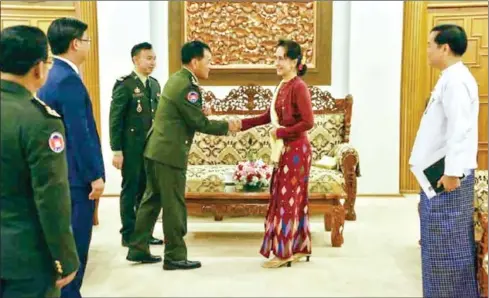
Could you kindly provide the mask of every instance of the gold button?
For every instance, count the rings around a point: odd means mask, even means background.
[[[152,109],[152,112],[154,112],[154,109]]]
[[[185,144],[188,144],[188,140],[187,141],[186,139]]]
[[[132,132],[134,132],[134,129],[132,128],[129,130]]]

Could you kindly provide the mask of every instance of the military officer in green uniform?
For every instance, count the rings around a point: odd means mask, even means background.
[[[205,116],[198,80],[208,78],[211,55],[210,48],[205,43],[198,41],[192,41],[183,46],[181,52],[181,59],[184,67],[169,78],[164,88],[156,114],[153,126],[150,131],[144,153],[147,177],[147,183],[146,190],[137,214],[135,230],[131,239],[127,260],[136,262],[149,263],[161,262],[161,258],[150,253],[147,241],[161,209],[163,207],[163,228],[165,240],[165,249],[163,269],[168,270],[201,268],[200,262],[187,260],[187,249],[183,238],[187,231],[187,213],[185,199],[186,172],[188,156],[195,132],[217,135],[226,135],[230,131],[239,131],[239,125],[237,121],[216,121],[210,120]]]
[[[79,261],[71,228],[71,202],[64,142],[65,138],[63,124],[59,115],[33,95],[44,84],[48,71],[48,42],[46,36],[39,28],[21,25],[2,29],[0,40],[1,104],[1,203],[0,269],[1,273],[0,296],[4,298],[40,297],[59,297],[61,288],[72,281],[79,267]]]
[[[156,56],[150,43],[144,42],[134,46],[131,51],[131,55],[135,68],[131,74],[119,78],[114,85],[110,110],[110,142],[113,153],[113,166],[122,171],[122,189],[120,197],[120,214],[122,225],[121,231],[122,237],[122,245],[127,246],[135,225],[136,211],[139,206],[145,187],[146,180],[144,166],[143,151],[146,137],[153,121],[159,98],[161,89],[157,80],[150,76],[156,65]],[[152,237],[148,240],[150,244],[163,244],[163,240]]]

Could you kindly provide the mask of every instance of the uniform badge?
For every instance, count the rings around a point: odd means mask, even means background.
[[[138,100],[138,102],[137,109],[136,109],[138,113],[141,113],[142,112],[142,108],[140,100]]]
[[[58,132],[53,132],[55,133],[52,133],[49,139],[49,146],[52,151],[56,153],[60,153],[64,150],[65,146],[64,140],[62,134]]]
[[[136,94],[139,94],[140,92],[140,90],[137,86],[134,90],[135,95]]]
[[[59,274],[63,274],[63,272],[61,264],[57,259],[55,262],[55,263],[57,270],[57,271]]]
[[[190,91],[187,95],[187,100],[192,103],[196,103],[199,99],[199,95],[198,93],[194,91]]]

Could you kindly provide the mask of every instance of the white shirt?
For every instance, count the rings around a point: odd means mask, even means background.
[[[184,66],[183,67],[183,68],[187,69],[192,75],[195,81],[195,84],[197,84],[197,86],[199,82],[197,76],[188,68]]]
[[[62,57],[54,55],[53,57],[56,59],[58,59],[65,62],[66,63],[71,67],[72,67],[74,71],[78,74],[79,74],[79,70],[77,66],[71,61]]]
[[[478,87],[477,83],[467,67],[461,61],[450,66],[443,71],[433,90],[419,127],[409,162],[413,166],[435,154],[443,154],[445,158],[445,175],[459,177],[466,175],[473,169],[477,168],[478,134],[478,120],[479,106]]]
[[[135,70],[134,71],[135,73],[139,79],[143,84],[145,86],[146,86],[146,82],[148,78],[148,77],[141,74]]]

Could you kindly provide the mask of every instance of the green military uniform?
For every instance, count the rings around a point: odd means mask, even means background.
[[[71,228],[71,203],[64,140],[64,127],[59,115],[35,97],[21,85],[1,79],[1,221],[1,258],[1,297],[45,297],[60,296],[59,291],[55,287],[55,280],[70,274],[78,269],[79,261]]]
[[[160,95],[161,88],[157,80],[150,76],[146,78],[139,75],[134,71],[130,75],[124,76],[117,80],[113,88],[112,100],[110,111],[110,141],[111,147],[115,154],[123,154],[122,179],[122,188],[120,200],[120,214],[122,225],[121,232],[124,243],[128,243],[134,228],[136,217],[136,211],[139,205],[145,189],[146,182],[143,158],[143,152],[146,136],[152,124]]]
[[[137,214],[135,232],[132,238],[128,256],[142,254],[149,255],[149,248],[147,244],[152,225],[156,222],[159,212],[163,207],[163,228],[165,240],[165,261],[179,261],[187,259],[187,250],[183,238],[186,234],[187,228],[187,213],[185,199],[186,170],[190,148],[196,131],[203,133],[217,135],[227,135],[228,129],[228,121],[217,121],[209,120],[202,111],[202,98],[196,77],[188,69],[184,68],[171,76],[165,85],[156,114],[154,124],[149,134],[144,154],[146,161],[147,187]]]

